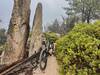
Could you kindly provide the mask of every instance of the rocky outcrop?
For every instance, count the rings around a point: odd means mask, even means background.
[[[7,39],[9,47],[10,48],[8,54],[7,52],[8,55],[6,56],[10,59],[8,59],[9,63],[11,63],[24,58],[24,56],[26,52],[26,45],[29,33],[29,26],[30,12],[30,1],[32,0],[14,0],[14,5],[11,18],[8,31]]]
[[[33,53],[34,55],[35,50],[37,53],[38,51],[41,46],[42,38],[41,40],[42,32],[42,4],[40,3],[38,3],[35,14],[33,24],[32,30],[32,34],[30,40],[30,44],[29,55],[30,57]]]

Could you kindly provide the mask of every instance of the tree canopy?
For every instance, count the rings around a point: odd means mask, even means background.
[[[100,16],[100,0],[66,0],[68,4],[68,6],[63,8],[66,10],[67,10],[66,13],[68,15],[76,15],[80,17],[81,17],[81,21],[83,22],[87,21],[85,22],[90,23],[91,18],[92,19],[96,19],[100,18],[99,14]]]

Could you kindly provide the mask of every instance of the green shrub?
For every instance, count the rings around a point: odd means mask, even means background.
[[[46,32],[48,33],[44,33],[47,40],[52,41],[50,42],[55,42],[58,38],[57,34],[53,32]]]
[[[93,24],[89,24],[89,25],[85,23],[84,24],[80,23],[82,24],[78,24],[74,27],[73,31],[78,32],[84,33],[89,35],[100,40],[100,21],[98,21]]]
[[[100,71],[100,23],[96,23],[94,24],[77,24],[72,30],[72,31],[68,33],[68,34],[56,41],[57,45],[56,46],[56,54],[58,62],[60,66],[60,74],[63,75],[97,75],[98,71],[99,69]]]

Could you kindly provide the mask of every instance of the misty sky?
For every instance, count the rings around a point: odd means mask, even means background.
[[[30,18],[31,16],[30,25],[32,25],[32,23],[34,16],[35,11],[37,3],[40,2],[42,3],[43,7],[43,25],[45,25],[54,21],[54,19],[58,18],[56,19],[60,20],[62,15],[65,15],[65,11],[61,8],[67,5],[65,0],[31,0],[31,14]],[[0,3],[0,18],[2,21],[2,23],[0,23],[0,27],[8,28],[9,22],[11,16],[13,5],[13,0],[1,0]]]

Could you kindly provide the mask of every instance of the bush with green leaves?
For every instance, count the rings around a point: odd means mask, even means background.
[[[57,34],[53,32],[48,32],[44,33],[44,34],[47,40],[51,42],[55,42],[58,38]]]
[[[74,28],[73,31],[77,32],[86,33],[88,35],[100,40],[100,22],[94,22],[96,23],[87,25],[86,23],[82,24],[81,22],[81,24],[77,24]]]
[[[98,23],[90,24],[79,24],[75,25],[75,26],[69,33],[58,40],[55,42],[57,43],[56,48],[56,54],[58,62],[60,66],[60,74],[63,75],[98,75],[100,70],[100,20]]]

